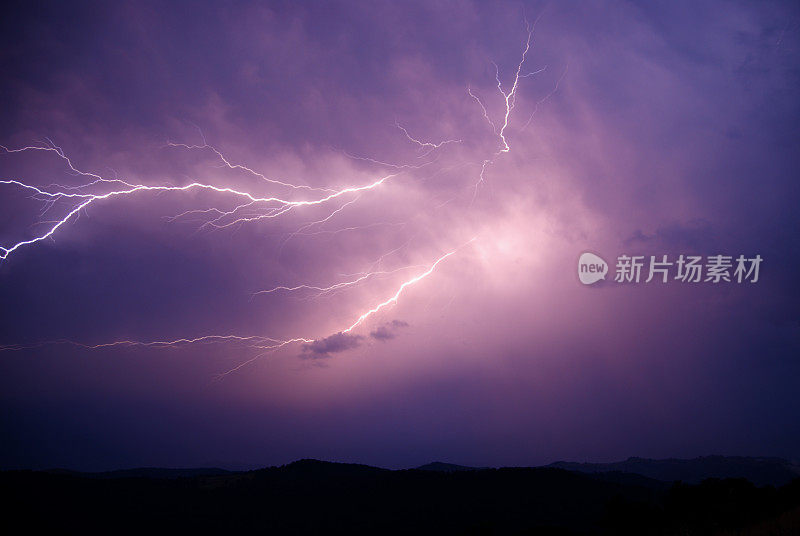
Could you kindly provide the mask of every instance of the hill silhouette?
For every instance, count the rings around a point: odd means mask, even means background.
[[[748,529],[740,534],[797,534],[800,527],[800,479],[780,488],[758,487],[743,479],[710,479],[696,485],[672,484],[630,473],[614,472],[591,474],[555,468],[514,468],[459,470],[388,470],[364,465],[302,460],[283,466],[238,473],[168,477],[152,474],[99,478],[85,474],[24,471],[0,471],[0,485],[7,492],[0,527],[6,534],[21,523],[29,530],[90,533],[177,532],[255,532],[303,534],[638,534],[721,534]],[[786,532],[763,532],[762,526]]]
[[[416,468],[417,470],[436,471],[443,472],[466,471],[472,471],[477,470],[483,468],[478,468],[442,462],[433,462],[420,466]]]
[[[744,478],[757,485],[768,485],[781,486],[800,476],[800,466],[784,459],[776,458],[707,456],[691,459],[651,459],[632,457],[620,462],[606,463],[590,463],[556,462],[547,466],[557,468],[590,473],[599,473],[613,471],[632,473],[668,482],[679,481],[696,484],[708,478]]]

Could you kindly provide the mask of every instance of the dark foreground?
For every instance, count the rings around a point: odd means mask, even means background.
[[[101,477],[81,474],[20,471],[0,472],[0,485],[6,497],[1,504],[0,533],[11,534],[24,527],[27,534],[39,529],[62,533],[204,533],[209,532],[287,534],[429,534],[614,534],[657,535],[690,534],[746,535],[800,535],[800,478],[779,487],[758,487],[744,479],[709,479],[694,485],[668,483],[633,474],[617,472],[588,474],[553,468],[515,468],[460,471],[416,470],[393,471],[359,465],[339,464],[306,460],[279,467],[241,473],[218,471],[207,474],[106,474]]]

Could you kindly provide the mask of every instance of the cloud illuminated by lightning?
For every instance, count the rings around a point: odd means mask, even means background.
[[[348,208],[358,203],[363,193],[377,188],[404,173],[421,170],[437,161],[426,157],[448,145],[462,143],[461,138],[432,142],[414,136],[397,121],[394,125],[420,150],[419,158],[427,158],[423,163],[400,164],[344,153],[348,158],[396,170],[363,184],[353,184],[337,189],[308,186],[271,178],[249,166],[233,162],[217,148],[207,143],[204,136],[202,145],[167,142],[167,148],[210,152],[223,168],[258,178],[261,184],[280,189],[289,189],[292,194],[305,196],[299,200],[285,195],[262,195],[250,190],[194,181],[184,185],[135,183],[80,170],[58,145],[47,139],[40,145],[30,145],[12,149],[0,146],[8,154],[42,151],[55,154],[74,175],[88,179],[78,186],[53,185],[38,187],[13,178],[0,180],[0,186],[25,191],[42,204],[44,214],[57,203],[69,203],[69,210],[59,219],[40,223],[46,228],[33,237],[0,247],[0,262],[19,251],[53,237],[69,222],[76,220],[82,211],[99,202],[155,193],[183,193],[195,190],[211,193],[220,203],[207,208],[194,208],[171,217],[170,221],[195,217],[202,221],[201,226],[221,230],[242,224],[270,220],[305,207],[331,205],[326,215],[302,225],[283,239],[282,246],[295,237],[368,228],[378,225],[405,225],[401,223],[380,222],[371,224],[342,226],[334,230],[321,229]],[[441,255],[429,264],[386,269],[380,266],[384,260],[408,245],[410,241],[384,254],[363,271],[337,283],[324,286],[317,284],[280,285],[256,292],[251,297],[264,296],[280,292],[290,293],[308,291],[317,297],[360,285],[376,277],[392,275],[414,269],[423,270],[398,284],[394,293],[375,301],[337,333],[346,334],[353,332],[373,316],[396,304],[408,289],[433,274],[440,265],[477,239],[473,239]],[[28,346],[18,345],[0,346],[0,350],[19,350],[49,344],[70,344],[89,349],[132,346],[160,348],[172,348],[195,344],[231,344],[260,351],[258,355],[223,373],[221,377],[240,369],[265,354],[295,343],[311,344],[322,339],[319,333],[299,337],[277,338],[258,335],[213,334],[167,340],[146,341],[122,340],[92,345],[65,340],[47,341]],[[484,117],[500,144],[468,165],[480,164],[480,170],[472,197],[474,202],[480,186],[485,182],[487,167],[494,164],[496,158],[511,151],[508,134],[522,79],[543,72],[547,67],[523,74],[536,22],[529,24],[526,19],[526,37],[523,50],[508,91],[501,81],[500,68],[494,63],[496,88],[503,100],[503,117],[495,123],[484,101],[468,85],[467,92],[478,104]],[[524,128],[530,123],[539,106],[558,90],[564,71],[553,91],[539,101]],[[451,198],[438,206],[451,203]]]

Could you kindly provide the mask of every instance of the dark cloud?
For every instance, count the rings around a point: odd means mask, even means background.
[[[687,248],[693,251],[708,250],[716,245],[717,240],[710,222],[702,219],[697,219],[686,222],[678,222],[659,227],[651,234],[644,233],[641,229],[637,229],[624,243],[628,246],[646,244],[672,251],[676,249]]]
[[[328,357],[333,353],[337,353],[356,348],[361,345],[361,340],[365,337],[358,335],[352,335],[340,332],[333,335],[303,345],[303,352],[301,356],[307,358],[319,358]]]
[[[380,341],[385,341],[390,340],[396,337],[396,332],[399,328],[408,327],[409,323],[399,320],[394,320],[381,325],[370,333],[370,337]]]

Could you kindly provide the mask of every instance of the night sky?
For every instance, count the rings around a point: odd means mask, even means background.
[[[307,457],[399,468],[437,460],[475,466],[536,465],[558,460],[595,461],[722,454],[800,458],[800,226],[800,6],[793,2],[364,2],[197,3],[193,2],[21,3],[5,7],[0,37],[0,269],[0,467],[98,470],[140,466],[265,466]],[[596,252],[614,269],[619,255],[762,256],[758,282],[616,283],[612,276],[591,287],[578,282],[577,259],[583,251]],[[12,248],[47,233],[63,219],[49,238]]]

